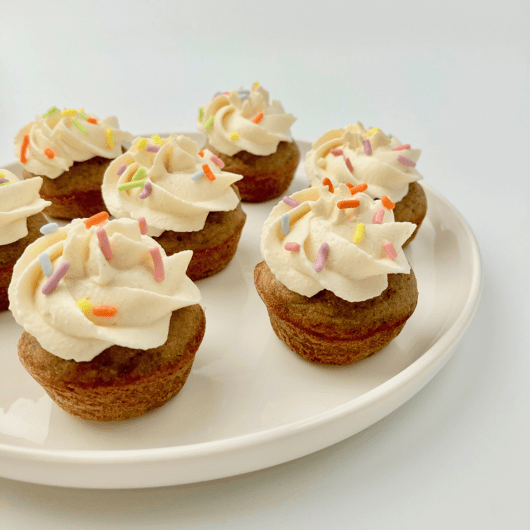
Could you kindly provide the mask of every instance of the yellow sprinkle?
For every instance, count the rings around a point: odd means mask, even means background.
[[[146,138],[140,138],[136,145],[138,150],[141,151],[147,148],[148,142]]]
[[[114,147],[114,136],[112,131],[109,127],[107,130],[106,128],[106,142],[107,146],[109,149],[113,149]]]
[[[0,173],[0,178],[6,178],[5,173],[1,172]]]
[[[229,136],[230,138],[230,139],[235,141],[239,139],[239,134],[236,132],[232,132],[232,134],[231,132]]]
[[[88,299],[84,298],[80,299],[77,303],[77,307],[78,306],[84,314],[89,313],[92,309],[92,305]]]
[[[370,130],[369,133],[370,136],[374,134],[376,131],[380,131],[381,132],[380,128],[374,128]]]
[[[363,223],[359,223],[356,227],[354,237],[354,242],[356,243],[360,243],[363,239],[364,238],[365,226]]]
[[[60,113],[64,116],[75,116],[77,115],[77,111],[74,109],[67,109],[65,110],[64,110]]]
[[[153,141],[155,144],[160,146],[162,144],[162,140],[160,136],[157,134],[156,134],[151,137]]]
[[[76,111],[79,112],[84,112],[84,108],[80,108]]]
[[[260,83],[256,80],[255,82],[254,80],[254,85],[257,87],[259,84]]]

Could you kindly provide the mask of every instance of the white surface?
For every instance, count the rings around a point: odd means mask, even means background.
[[[234,262],[219,275],[199,282],[208,328],[183,391],[165,407],[135,420],[102,424],[77,420],[53,405],[43,389],[21,368],[15,348],[22,331],[8,311],[0,315],[0,346],[6,367],[0,378],[0,460],[0,476],[51,485],[99,488],[125,488],[172,485],[222,478],[279,464],[308,454],[349,437],[395,410],[424,386],[445,364],[474,315],[480,291],[480,256],[474,236],[460,214],[434,190],[427,188],[428,214],[414,242],[405,251],[417,277],[420,295],[417,308],[402,332],[385,350],[355,365],[344,367],[320,366],[303,360],[277,339],[269,323],[266,310],[254,287],[253,270],[261,258],[259,247],[261,228],[269,213],[272,203],[243,205],[248,217]],[[301,168],[288,193],[308,187],[307,180]],[[302,159],[310,147],[309,142],[299,142]]]
[[[95,528],[295,529],[363,528],[422,529],[516,529],[528,527],[529,423],[528,374],[530,370],[530,346],[528,290],[530,181],[526,154],[530,139],[529,7],[526,0],[486,4],[468,0],[345,3],[332,1],[317,5],[271,1],[262,6],[232,2],[169,3],[107,2],[44,4],[34,1],[1,5],[0,160],[13,160],[12,137],[19,127],[50,106],[82,106],[102,115],[115,113],[130,131],[193,129],[196,109],[216,91],[258,80],[299,119],[292,129],[296,137],[314,139],[327,129],[360,119],[366,126],[377,126],[424,150],[417,167],[427,181],[462,212],[478,239],[483,261],[483,290],[475,318],[444,369],[419,393],[390,416],[343,442],[295,461],[242,476],[189,485],[146,490],[96,491],[47,487],[0,479],[0,527],[10,529]]]

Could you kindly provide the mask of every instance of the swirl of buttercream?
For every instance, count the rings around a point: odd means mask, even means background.
[[[201,230],[204,226],[209,213],[216,211],[229,211],[235,209],[241,201],[231,185],[243,178],[242,176],[222,171],[214,161],[212,153],[208,150],[200,151],[196,142],[182,135],[171,135],[167,138],[161,138],[156,135],[152,139],[136,138],[129,150],[110,164],[105,174],[102,187],[103,198],[110,213],[117,218],[128,217],[135,219],[145,217],[149,230],[149,235],[157,237],[167,230],[178,232],[189,232]],[[120,190],[119,187],[133,182],[135,178],[142,181],[141,187]],[[215,180],[211,180],[204,174],[200,177],[204,165],[208,166],[208,170]],[[144,187],[147,182],[150,187],[149,193],[144,193]],[[198,178],[192,178],[195,174]]]
[[[43,181],[41,177],[26,180],[22,181],[10,171],[4,169],[0,169],[0,245],[4,245],[12,243],[28,235],[27,222],[27,218],[40,212],[46,207],[52,203],[41,199],[39,192]]]
[[[9,288],[10,308],[17,322],[38,340],[42,347],[59,357],[81,361],[89,361],[111,345],[143,349],[158,347],[166,342],[172,312],[180,308],[196,304],[201,300],[199,290],[185,274],[193,253],[187,250],[167,257],[160,245],[150,237],[141,234],[138,222],[128,219],[111,220],[88,228],[83,220],[78,219],[68,225],[40,238],[28,247],[14,267],[13,278]],[[51,294],[43,294],[43,287],[65,262],[70,266]],[[45,276],[38,257],[46,253],[54,271],[49,278]],[[104,255],[100,241],[103,236],[110,243],[110,255]],[[106,316],[101,315],[95,309],[110,305],[115,309]],[[155,273],[163,267],[163,280]],[[153,256],[159,253],[161,263]]]
[[[61,111],[54,106],[49,111],[21,129],[15,137],[15,154],[27,170],[32,173],[54,179],[58,177],[66,171],[76,162],[82,162],[97,156],[110,159],[115,158],[122,153],[122,144],[132,139],[132,135],[119,129],[118,119],[114,116],[99,120],[94,114],[86,113],[82,110],[68,109]]]
[[[401,247],[412,233],[416,225],[406,222],[394,222],[393,212],[384,208],[379,200],[375,201],[364,193],[357,193],[353,196],[346,185],[341,184],[332,192],[325,186],[321,185],[297,192],[290,197],[297,202],[287,199],[274,207],[262,230],[261,243],[262,256],[276,278],[291,290],[308,297],[312,296],[324,289],[331,291],[337,296],[350,302],[356,302],[374,298],[383,292],[388,285],[387,275],[391,273],[409,273],[410,267]],[[385,250],[390,242],[397,255],[392,260]],[[358,206],[344,208],[341,201],[358,201]],[[382,208],[384,216],[374,223],[374,215]]]
[[[269,104],[269,94],[261,85],[254,83],[251,87],[248,97],[240,91],[235,90],[215,96],[209,103],[199,110],[197,126],[200,131],[206,134],[209,144],[219,152],[231,156],[241,151],[245,151],[260,156],[266,156],[276,152],[278,145],[281,141],[292,142],[290,127],[297,120],[294,116],[285,112],[281,102],[274,100]]]
[[[357,123],[340,129],[333,129],[325,133],[313,143],[311,150],[307,153],[305,165],[307,177],[311,184],[318,184],[327,176],[334,184],[343,183],[351,183],[355,185],[365,182],[368,186],[367,194],[374,198],[379,198],[385,195],[395,202],[400,201],[408,192],[409,183],[414,182],[423,178],[414,167],[421,154],[421,149],[413,149],[408,145],[402,145],[396,137],[389,138],[378,128],[365,129],[361,123]]]

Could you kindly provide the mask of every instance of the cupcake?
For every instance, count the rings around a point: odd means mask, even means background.
[[[82,110],[68,109],[61,111],[53,107],[44,114],[20,130],[15,138],[15,153],[23,167],[23,178],[28,179],[41,175],[44,180],[41,192],[43,198],[53,203],[44,210],[45,214],[55,217],[69,219],[88,217],[104,210],[105,206],[101,194],[101,185],[104,173],[111,160],[122,153],[122,144],[133,137],[129,133],[121,131],[116,117],[109,117],[101,120],[95,116]]]
[[[243,177],[223,170],[224,162],[207,150],[200,150],[196,142],[182,135],[165,138],[156,135],[149,139],[143,138],[135,139],[131,148],[111,163],[105,174],[102,189],[103,197],[109,212],[117,218],[139,219],[144,224],[144,230],[160,244],[168,255],[185,250],[194,250],[187,274],[193,281],[213,275],[225,268],[234,256],[246,218],[235,183]]]
[[[283,199],[272,211],[262,230],[261,250],[264,260],[255,267],[255,283],[258,293],[266,305],[273,329],[278,337],[291,349],[303,357],[314,362],[341,365],[354,363],[379,351],[399,334],[416,307],[418,294],[415,277],[401,247],[414,231],[415,225],[407,222],[395,222],[393,212],[361,191],[353,194],[346,185],[341,184],[336,188],[321,185],[301,191]]]
[[[243,201],[250,202],[263,202],[279,196],[287,190],[294,176],[300,157],[299,150],[291,135],[290,127],[297,119],[290,114],[286,114],[281,103],[274,100],[269,104],[269,93],[255,81],[250,91],[241,89],[216,95],[212,101],[199,109],[197,124],[199,130],[207,135],[207,148],[224,162],[226,171],[243,175],[243,179],[237,184]]]
[[[51,203],[41,199],[39,193],[42,183],[42,178],[38,177],[30,181],[22,181],[8,170],[0,169],[0,310],[7,310],[9,305],[8,296],[8,289],[14,266],[26,247],[40,236],[40,228],[48,223],[41,211]]]
[[[404,246],[414,238],[426,214],[427,208],[427,200],[424,190],[418,182],[422,177],[415,167],[421,153],[420,149],[412,149],[409,144],[403,144],[396,138],[385,134],[378,128],[365,129],[361,123],[341,129],[334,129],[327,132],[314,142],[311,150],[307,153],[305,167],[310,184],[317,184],[327,177],[335,185],[346,183],[354,185],[367,184],[366,193],[373,198],[387,197],[395,204],[394,217],[397,222],[410,222],[416,224],[416,229]]]
[[[107,221],[108,214],[104,212],[88,219],[79,219],[42,237],[28,247],[15,266],[9,290],[10,308],[15,319],[25,330],[18,344],[19,358],[24,367],[60,407],[78,417],[94,420],[121,420],[137,416],[161,406],[178,393],[189,375],[194,358],[205,332],[205,319],[198,289],[185,273],[193,252],[187,251],[169,256],[151,237],[141,234],[138,222],[128,219]]]

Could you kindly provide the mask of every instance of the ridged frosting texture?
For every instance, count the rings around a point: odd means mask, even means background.
[[[409,273],[410,267],[401,247],[413,232],[416,225],[406,222],[394,222],[393,212],[384,208],[379,200],[375,201],[363,192],[352,195],[347,186],[342,184],[335,188],[333,194],[327,187],[322,185],[297,192],[290,196],[300,205],[290,205],[282,201],[273,209],[262,230],[261,243],[262,256],[276,278],[292,291],[310,297],[324,289],[349,302],[357,302],[373,298],[382,293],[388,285],[388,273]],[[351,208],[339,208],[343,200],[358,200],[359,206]],[[390,242],[397,255],[392,260],[384,250]],[[374,216],[381,208],[383,216],[380,223],[374,223]],[[355,241],[362,232],[361,240]]]
[[[199,109],[197,124],[199,131],[205,133],[211,146],[221,153],[231,156],[241,151],[246,151],[255,155],[266,156],[276,152],[278,145],[281,141],[292,142],[290,127],[297,119],[290,114],[286,114],[281,103],[277,100],[269,101],[269,94],[262,86],[255,82],[251,87],[250,91],[234,90],[217,95],[207,104]]]
[[[39,192],[43,181],[41,177],[26,180],[22,181],[10,171],[4,169],[0,169],[0,245],[4,245],[12,243],[28,235],[27,222],[27,218],[40,212],[46,207],[52,203],[41,199]]]
[[[110,213],[117,218],[127,217],[134,218],[145,217],[149,230],[149,235],[157,237],[166,230],[178,232],[189,232],[201,230],[204,226],[209,212],[234,210],[241,201],[231,185],[242,179],[241,175],[225,172],[213,161],[217,159],[209,150],[200,151],[196,142],[182,135],[172,135],[165,139],[156,135],[152,138],[136,138],[129,150],[110,164],[105,174],[102,187],[103,198]],[[121,186],[133,183],[135,178],[143,183],[140,187],[119,190]],[[207,177],[203,169],[204,164],[208,167],[213,180]],[[149,188],[149,194],[145,188],[146,184]]]
[[[305,169],[310,184],[317,184],[327,177],[335,184],[348,182],[354,184],[366,183],[369,188],[365,191],[373,198],[379,198],[385,195],[395,202],[400,201],[408,192],[409,183],[414,182],[423,178],[414,167],[421,154],[421,150],[412,148],[407,144],[403,145],[396,137],[389,137],[377,128],[365,129],[361,122],[346,127],[328,131],[315,141],[306,156]]]
[[[28,247],[15,266],[9,290],[10,308],[17,322],[36,338],[42,347],[57,356],[78,361],[89,361],[111,345],[118,345],[132,348],[147,349],[163,345],[167,339],[170,318],[173,311],[200,302],[200,291],[185,274],[193,251],[185,251],[167,257],[158,243],[148,236],[141,234],[138,223],[128,218],[104,222],[87,229],[84,220],[75,220],[70,224],[39,239]],[[70,266],[51,294],[42,294],[43,287],[66,261]],[[112,259],[107,259],[102,250],[98,234],[99,229],[105,230],[112,252]],[[159,251],[165,279],[157,282],[155,260],[150,251],[155,247]],[[52,276],[45,276],[39,257],[43,252],[49,256],[53,270]],[[115,310],[113,316],[96,316],[96,308],[112,306]]]
[[[54,106],[47,113],[37,116],[36,120],[23,127],[17,134],[15,138],[15,154],[26,170],[34,174],[54,179],[58,177],[66,171],[76,162],[81,162],[98,156],[110,159],[115,158],[122,153],[121,147],[123,143],[132,139],[132,135],[119,129],[118,119],[114,116],[99,120],[95,115],[82,110],[68,109],[61,111]]]

